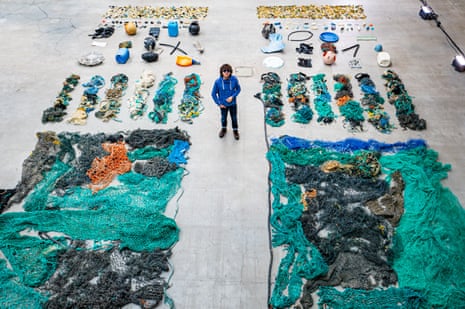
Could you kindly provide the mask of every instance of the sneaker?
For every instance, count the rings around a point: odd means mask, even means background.
[[[227,128],[222,128],[219,133],[219,137],[222,138],[225,136],[227,130],[225,129]]]
[[[233,132],[234,136],[235,139],[238,140],[239,140],[240,136],[238,131],[237,130]]]

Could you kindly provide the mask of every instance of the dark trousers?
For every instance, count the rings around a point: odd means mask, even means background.
[[[232,106],[228,106],[224,108],[220,108],[221,112],[221,122],[222,128],[227,128],[227,121],[228,111],[229,113],[231,118],[233,131],[234,130],[238,130],[237,111],[237,106],[236,104]]]

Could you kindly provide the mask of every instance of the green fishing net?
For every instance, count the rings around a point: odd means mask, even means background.
[[[282,248],[284,255],[277,270],[272,294],[269,303],[274,308],[311,308],[316,300],[320,308],[461,308],[465,302],[465,235],[462,230],[465,220],[465,212],[457,199],[441,182],[446,176],[451,166],[438,161],[438,154],[421,140],[413,140],[391,144],[353,139],[336,142],[311,141],[289,136],[283,136],[274,140],[266,156],[272,165],[270,176],[273,197],[271,222],[273,246]]]
[[[174,218],[167,217],[164,213],[169,202],[181,188],[181,182],[185,173],[186,153],[190,145],[187,133],[176,128],[168,130],[138,130],[113,134],[90,134],[42,132],[38,134],[38,143],[28,159],[24,161],[22,180],[16,187],[13,194],[4,204],[5,209],[16,203],[21,203],[24,211],[16,212],[8,211],[0,214],[0,250],[5,259],[0,259],[0,304],[0,308],[113,308],[133,304],[152,309],[163,300],[172,304],[165,291],[168,286],[166,274],[170,269],[168,260],[172,246],[179,240],[179,229]]]

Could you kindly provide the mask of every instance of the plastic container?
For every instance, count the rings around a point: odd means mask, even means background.
[[[176,21],[169,21],[168,24],[168,35],[171,37],[177,37],[179,32],[178,22]]]
[[[116,54],[115,59],[117,63],[121,64],[125,64],[128,60],[130,56],[129,49],[127,48],[119,48]]]

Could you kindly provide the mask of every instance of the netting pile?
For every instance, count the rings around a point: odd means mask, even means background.
[[[313,111],[310,106],[310,100],[306,83],[310,78],[300,71],[299,73],[294,73],[289,75],[288,82],[287,90],[288,96],[288,101],[291,105],[295,112],[291,117],[293,121],[299,123],[308,124],[312,120],[313,116]]]
[[[112,76],[111,81],[111,87],[105,90],[105,97],[99,104],[99,110],[95,114],[95,116],[105,122],[107,122],[110,120],[116,120],[120,112],[122,98],[125,94],[125,90],[127,89],[128,85],[128,76],[122,73]]]
[[[98,95],[99,90],[104,87],[105,83],[105,79],[99,75],[94,75],[88,82],[81,84],[85,89],[81,97],[80,103],[78,107],[67,121],[72,124],[79,125],[85,125],[87,122],[88,115],[97,107],[100,101],[100,97]]]
[[[344,118],[344,124],[350,132],[358,132],[363,131],[363,123],[365,119],[363,115],[363,108],[359,105],[361,104],[353,99],[354,97],[351,84],[350,79],[347,75],[341,74],[337,74],[332,77],[335,81],[334,89],[336,92],[335,98],[341,114]]]
[[[23,212],[5,212],[0,215],[0,249],[5,259],[0,259],[0,308],[81,308],[85,307],[102,308],[114,308],[132,304],[145,308],[153,308],[163,300],[172,306],[172,301],[165,293],[168,286],[166,276],[170,268],[168,261],[171,247],[178,241],[179,230],[174,219],[163,215],[168,203],[179,190],[185,171],[183,164],[187,162],[186,153],[190,146],[187,133],[176,128],[168,130],[138,130],[113,134],[90,134],[42,132],[38,134],[38,141],[34,150],[24,163],[22,179],[15,189],[8,191],[10,197],[2,199],[2,208],[6,209],[14,203],[22,202]]]
[[[199,75],[195,73],[192,73],[184,77],[184,83],[185,87],[181,101],[178,105],[178,109],[181,120],[188,123],[193,123],[193,118],[198,117],[203,110],[201,99],[200,88],[202,83]]]
[[[326,124],[332,123],[336,117],[336,116],[332,110],[331,105],[331,96],[329,93],[328,88],[326,83],[325,74],[320,73],[312,76],[312,89],[314,96],[314,101],[315,109],[318,115],[317,122],[322,122]]]
[[[66,78],[64,82],[61,90],[55,99],[53,107],[50,107],[43,111],[42,119],[42,123],[53,122],[59,122],[63,121],[63,119],[67,114],[66,110],[72,98],[70,94],[76,87],[79,84],[80,76],[76,74],[72,74]]]
[[[462,231],[465,220],[465,211],[452,193],[441,185],[441,180],[446,177],[450,167],[437,161],[439,155],[421,140],[413,140],[403,143],[390,144],[352,139],[336,142],[310,141],[288,136],[274,139],[267,156],[272,166],[270,174],[273,212],[270,221],[272,226],[273,246],[283,248],[285,255],[280,262],[270,303],[273,308],[285,308],[295,305],[301,308],[311,308],[314,302],[313,298],[317,293],[319,308],[430,308],[461,308],[465,302],[465,235]]]
[[[415,106],[413,105],[411,96],[408,93],[402,81],[399,77],[393,70],[387,70],[382,74],[382,78],[386,80],[385,87],[386,87],[388,102],[394,105],[396,110],[396,115],[400,124],[402,128],[406,129],[417,130],[422,130],[426,129],[426,121],[420,118],[418,114],[415,111]]]
[[[168,115],[172,110],[171,106],[172,106],[173,99],[175,92],[175,87],[177,83],[177,79],[172,76],[172,73],[168,73],[164,75],[164,79],[160,82],[153,98],[154,107],[153,111],[149,112],[148,116],[153,122],[158,123],[167,123]]]
[[[278,74],[274,72],[269,72],[261,75],[262,89],[262,93],[257,93],[254,97],[258,99],[263,103],[265,112],[265,122],[269,125],[273,127],[278,127],[284,125],[285,121],[285,117],[282,111],[283,106],[281,88],[281,80]]]
[[[365,107],[368,115],[368,122],[372,124],[379,132],[387,134],[391,132],[394,127],[390,122],[390,117],[384,109],[384,100],[376,89],[376,86],[368,74],[364,73],[359,73],[355,75],[355,77],[359,84],[359,86],[363,94],[363,96],[361,100],[361,104]]]

